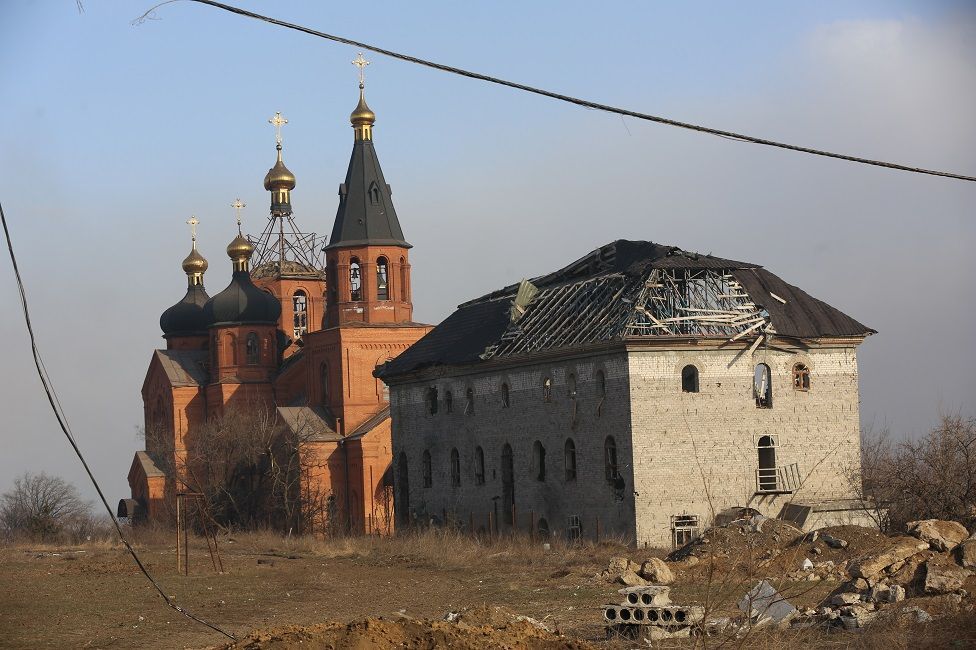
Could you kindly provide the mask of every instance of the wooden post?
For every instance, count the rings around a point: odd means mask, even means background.
[[[182,525],[181,508],[182,499],[181,495],[177,494],[176,499],[176,539],[177,543],[176,547],[177,561],[177,566],[178,574],[182,572],[182,538],[181,523]]]
[[[600,542],[601,534],[601,525],[599,516],[597,516],[596,519],[596,541],[599,545]]]
[[[186,512],[186,504],[184,501],[183,514],[184,519],[183,526],[183,550],[184,554],[183,563],[184,575],[188,576],[188,530]]]
[[[469,534],[475,537],[476,533],[474,527],[474,518],[473,511],[469,511]]]
[[[490,509],[488,512],[488,535],[490,541],[493,536],[493,531],[492,512]]]
[[[511,531],[513,535],[517,532],[516,504],[513,502],[511,507],[512,523],[512,529]]]

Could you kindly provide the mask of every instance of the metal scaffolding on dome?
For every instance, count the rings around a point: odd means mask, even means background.
[[[311,233],[300,232],[291,214],[270,216],[262,233],[256,238],[248,237],[255,249],[252,259],[252,277],[258,278],[280,276],[292,276],[325,278],[325,257],[324,248],[327,238]]]

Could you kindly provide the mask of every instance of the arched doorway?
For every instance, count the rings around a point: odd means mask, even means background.
[[[758,457],[758,487],[760,492],[772,492],[776,491],[778,487],[776,463],[776,454],[775,441],[772,436],[767,435],[760,438],[757,445]]]

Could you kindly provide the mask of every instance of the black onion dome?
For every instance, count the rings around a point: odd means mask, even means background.
[[[260,323],[273,324],[277,323],[281,313],[281,304],[275,297],[254,285],[247,271],[235,271],[230,284],[222,291],[207,301],[203,309],[208,325],[227,323]]]
[[[193,335],[206,334],[209,323],[204,311],[204,307],[210,297],[206,292],[202,285],[195,285],[188,288],[186,294],[182,300],[164,311],[160,318],[160,326],[165,336]]]

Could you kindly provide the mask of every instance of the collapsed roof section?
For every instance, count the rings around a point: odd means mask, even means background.
[[[784,281],[758,265],[703,255],[644,241],[617,240],[598,249],[558,271],[513,285],[460,305],[454,313],[413,346],[377,371],[379,377],[389,378],[437,365],[462,365],[602,342],[667,338],[707,338],[746,343],[753,349],[773,336],[797,339],[866,337],[875,331]]]

